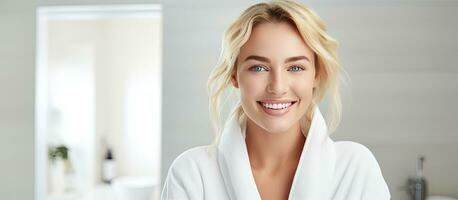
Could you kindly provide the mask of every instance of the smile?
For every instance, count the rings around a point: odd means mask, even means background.
[[[280,116],[286,114],[290,109],[297,101],[285,101],[281,102],[263,101],[257,101],[257,102],[267,114],[274,116]]]
[[[294,100],[293,102],[279,103],[271,103],[261,102],[257,102],[259,103],[264,107],[270,109],[279,110],[284,109],[289,107],[295,103],[296,103]]]

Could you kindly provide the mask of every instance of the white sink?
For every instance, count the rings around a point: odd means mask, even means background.
[[[116,200],[152,200],[153,198],[152,196],[159,186],[159,179],[152,177],[120,177],[113,180],[112,185],[115,197]]]

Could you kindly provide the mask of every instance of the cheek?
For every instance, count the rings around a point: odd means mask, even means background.
[[[294,84],[293,89],[296,93],[298,96],[302,96],[307,97],[312,95],[313,89],[313,82],[306,83],[302,82],[298,84]]]
[[[262,77],[250,76],[249,75],[243,76],[243,75],[239,77],[239,88],[243,99],[251,100],[255,99],[261,95],[264,91],[265,87],[265,83]]]
[[[294,84],[291,85],[292,89],[297,96],[303,101],[307,103],[310,102],[311,102],[313,93],[313,78],[302,78],[304,79],[300,79],[296,80]]]

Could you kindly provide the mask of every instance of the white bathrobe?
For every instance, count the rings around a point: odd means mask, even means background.
[[[375,158],[369,149],[358,143],[346,141],[335,142],[328,136],[326,124],[317,105],[315,109],[311,125],[293,180],[289,196],[289,200],[325,200],[329,199],[338,200],[383,200],[390,199],[390,194],[386,183],[383,177],[379,166]],[[224,200],[228,199],[237,200],[261,200],[260,195],[257,189],[250,165],[245,140],[245,125],[240,125],[233,116],[227,121],[217,148],[217,156],[210,156],[207,151],[207,146],[196,147],[186,151],[176,158],[169,169],[161,196],[161,200],[184,200],[189,199]]]

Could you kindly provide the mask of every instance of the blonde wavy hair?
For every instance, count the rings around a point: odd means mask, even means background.
[[[221,112],[225,102],[221,102],[223,95],[231,85],[231,75],[235,73],[237,68],[236,64],[240,49],[248,40],[254,27],[260,23],[273,22],[285,22],[294,25],[307,45],[313,50],[316,62],[315,63],[316,75],[319,80],[319,84],[313,91],[312,103],[307,110],[305,115],[301,121],[301,127],[308,129],[310,125],[315,106],[323,100],[327,92],[329,92],[328,122],[329,134],[333,133],[336,129],[341,119],[341,99],[339,89],[339,80],[341,69],[337,56],[336,51],[338,44],[336,40],[329,36],[326,32],[326,26],[323,20],[313,11],[306,6],[292,0],[275,0],[267,3],[258,3],[246,9],[229,27],[226,31],[223,38],[222,51],[217,65],[212,71],[207,82],[209,98],[209,109],[216,136],[211,146],[217,146],[222,132]],[[231,114],[235,115],[240,122],[247,118],[239,101]],[[230,95],[224,98],[229,98]]]

